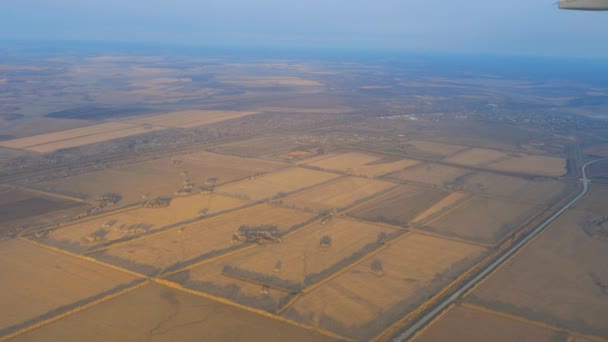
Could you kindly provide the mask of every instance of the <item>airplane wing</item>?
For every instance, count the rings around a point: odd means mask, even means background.
[[[562,9],[579,10],[602,11],[608,11],[608,0],[559,0],[559,8]]]

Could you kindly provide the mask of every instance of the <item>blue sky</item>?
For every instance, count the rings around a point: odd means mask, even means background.
[[[198,45],[305,47],[329,47],[438,52],[550,55],[608,57],[608,12],[559,11],[554,0],[306,0],[95,0],[0,0],[0,39],[41,39],[167,42]]]

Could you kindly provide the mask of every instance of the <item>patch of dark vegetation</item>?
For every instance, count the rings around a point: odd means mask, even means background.
[[[0,205],[0,223],[3,223],[26,218],[40,215],[59,210],[72,208],[83,205],[82,203],[62,200],[57,201],[39,197],[35,197],[7,203]]]
[[[50,113],[46,114],[45,117],[54,118],[72,119],[93,120],[116,118],[146,114],[150,114],[151,110],[146,108],[138,107],[116,108],[92,106],[84,106]]]

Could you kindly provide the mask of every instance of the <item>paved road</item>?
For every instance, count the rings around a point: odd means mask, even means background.
[[[589,181],[586,174],[587,167],[592,164],[599,161],[608,160],[607,158],[600,159],[588,162],[582,166],[582,177],[583,189],[577,196],[567,203],[533,230],[524,238],[507,250],[497,259],[489,265],[473,278],[461,286],[457,291],[437,305],[433,310],[429,312],[421,318],[413,325],[396,337],[393,341],[404,341],[410,338],[421,328],[432,321],[435,317],[445,309],[463,294],[470,289],[481,280],[488,275],[515,253],[518,250],[555,220],[568,209],[573,205],[587,193],[589,189]]]

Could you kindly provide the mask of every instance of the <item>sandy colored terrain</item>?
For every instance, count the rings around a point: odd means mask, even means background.
[[[368,176],[378,176],[392,172],[396,170],[403,169],[420,163],[414,160],[386,157],[358,152],[349,152],[310,163],[309,165],[318,167],[324,169],[345,172],[355,175]]]
[[[93,125],[97,122],[88,120],[66,119],[39,117],[34,117],[26,119],[14,120],[3,122],[0,121],[0,130],[2,134],[14,138],[22,138],[35,135],[39,135],[59,131],[63,131],[80,127]]]
[[[557,336],[556,332],[548,329],[542,328],[532,324],[498,315],[484,312],[464,306],[456,306],[436,321],[422,333],[412,340],[415,342],[438,342],[459,341],[482,342],[488,341],[503,342],[521,341],[522,342],[550,342],[554,341],[553,337]]]
[[[560,199],[567,194],[568,189],[565,183],[559,181],[547,179],[540,179],[534,180],[516,177],[499,175],[481,172],[468,177],[460,184],[455,187],[468,191],[496,196],[506,197],[506,198],[520,202],[537,203],[547,204],[554,200]]]
[[[409,232],[405,237],[381,252],[311,292],[306,294],[284,313],[284,316],[303,323],[322,327],[359,340],[367,340],[413,309],[450,280],[484,252],[484,248]],[[381,266],[383,274],[374,273],[371,265],[377,261]]]
[[[47,242],[55,245],[59,245],[65,248],[81,251],[90,248],[94,248],[100,244],[105,243],[132,236],[140,235],[142,233],[126,232],[120,228],[140,224],[146,224],[150,232],[172,224],[201,217],[200,210],[207,209],[207,215],[209,215],[243,206],[250,203],[244,200],[217,194],[202,193],[197,195],[174,198],[168,207],[162,208],[139,208],[78,223],[50,232],[46,237]],[[114,222],[106,230],[106,235],[100,241],[85,241],[85,239],[101,229],[105,223]]]
[[[224,259],[224,264],[253,274],[245,277],[256,280],[266,279],[267,283],[279,285],[283,282],[295,285],[299,289],[319,281],[381,246],[377,243],[379,234],[387,229],[364,222],[336,218],[324,224],[318,223],[287,237],[281,243],[264,245],[237,255]],[[331,239],[331,246],[322,248],[320,241],[325,235]],[[362,254],[355,259],[347,260],[358,252]],[[279,262],[281,267],[276,268]]]
[[[340,176],[336,174],[320,171],[295,167],[275,172],[252,179],[223,186],[217,189],[218,192],[253,200],[260,200],[273,197],[279,193],[288,193],[322,183]]]
[[[127,123],[165,127],[190,128],[242,117],[255,114],[257,112],[245,111],[241,112],[237,111],[220,111],[198,110],[187,110],[158,115],[139,117],[122,121]]]
[[[228,143],[213,147],[214,152],[241,156],[246,157],[251,157],[274,156],[289,152],[299,147],[298,144],[288,137],[286,136],[263,136],[261,137]]]
[[[470,166],[483,166],[504,159],[509,158],[509,155],[505,153],[500,151],[480,148],[474,148],[456,154],[444,160],[445,161],[457,164],[465,165]]]
[[[448,236],[452,236],[484,243],[495,243],[517,228],[522,223],[540,209],[539,206],[532,206],[526,203],[489,198],[481,196],[477,196],[451,211],[437,220],[430,222],[425,225],[426,229]]]
[[[118,204],[122,205],[160,197],[172,197],[176,191],[180,189],[187,177],[197,187],[205,184],[211,178],[215,178],[218,185],[235,180],[249,177],[275,169],[283,167],[282,163],[238,157],[205,152],[189,154],[130,164],[93,172],[40,183],[34,186],[45,190],[78,196],[92,201],[100,195],[108,192],[120,194],[123,198]]]
[[[262,225],[276,225],[278,230],[283,232],[294,226],[305,222],[311,219],[313,215],[290,209],[272,207],[265,204],[247,208],[201,221],[154,236],[134,241],[94,254],[95,256],[122,266],[139,270],[143,272],[154,273],[179,263],[184,263],[227,252],[235,248],[239,248],[243,245],[232,240],[233,235],[241,225],[255,226]],[[140,270],[137,265],[144,265]]]
[[[135,280],[132,276],[115,270],[42,248],[22,240],[6,240],[0,242],[0,272],[8,276],[3,277],[2,284],[3,291],[0,292],[0,325],[0,336],[3,329],[35,318],[53,310],[99,294]]]
[[[400,186],[400,190],[393,192],[387,196],[354,210],[348,214],[365,220],[382,222],[404,226],[408,225],[418,213],[432,206],[444,197],[446,192],[416,187],[409,185]]]
[[[450,145],[441,143],[426,141],[416,140],[412,140],[407,142],[406,151],[411,150],[413,154],[426,154],[445,157],[466,149],[467,147],[455,145]]]
[[[562,216],[535,240],[528,245],[481,284],[469,297],[470,301],[498,310],[565,327],[585,333],[608,338],[608,327],[605,322],[608,315],[608,295],[597,283],[608,281],[608,269],[605,262],[608,257],[608,242],[597,240],[587,235],[580,226],[587,215],[579,211],[569,211]]]
[[[584,149],[584,153],[587,154],[602,157],[608,157],[608,144],[600,144],[602,145],[598,145]]]
[[[438,187],[445,187],[457,183],[459,178],[472,172],[465,169],[429,163],[425,163],[400,171],[388,175],[389,178],[402,181],[426,184],[432,185]]]
[[[504,171],[520,172],[548,176],[563,176],[566,172],[566,159],[561,158],[542,156],[524,155],[521,155],[487,165],[488,168]]]
[[[27,333],[16,338],[15,342],[38,341],[87,341],[91,342],[122,341],[129,342],[152,341],[248,341],[255,342],[284,340],[287,335],[290,341],[335,341],[321,334],[237,308],[155,284],[151,284],[51,324]]]
[[[36,149],[44,149],[45,144],[51,146],[54,144],[59,144],[63,143],[67,146],[71,140],[77,142],[93,138],[98,135],[110,134],[119,132],[124,130],[129,131],[133,129],[139,128],[138,126],[119,122],[110,122],[101,124],[88,126],[38,135],[17,139],[0,142],[0,146],[33,150]]]
[[[414,218],[413,222],[423,222],[429,218],[438,214],[440,214],[451,208],[464,199],[468,197],[468,195],[464,193],[458,192],[452,192],[446,196],[423,212],[418,215]]]
[[[345,209],[356,203],[396,186],[395,184],[387,182],[372,179],[353,177],[350,176],[341,178],[329,183],[291,196],[280,202],[284,206],[319,212],[330,209]]]

